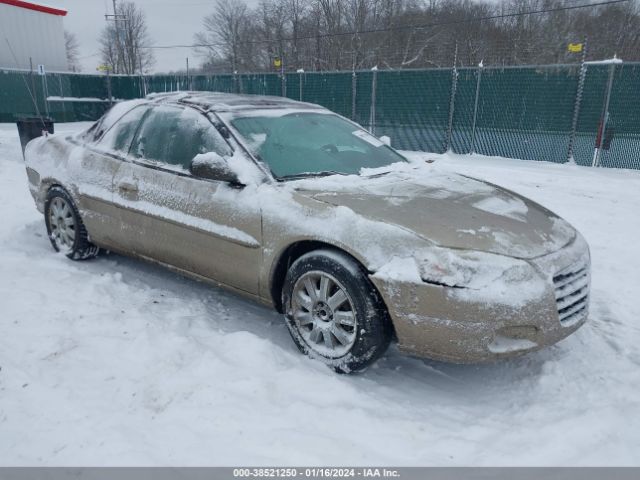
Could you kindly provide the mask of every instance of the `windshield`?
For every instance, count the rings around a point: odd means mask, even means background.
[[[268,165],[276,177],[281,178],[301,176],[327,175],[332,173],[349,174],[358,174],[362,168],[379,168],[398,162],[406,161],[403,157],[375,137],[346,120],[334,114],[313,112],[298,112],[276,115],[277,111],[258,111],[248,115],[234,117],[229,121],[244,139],[246,144],[259,159]]]

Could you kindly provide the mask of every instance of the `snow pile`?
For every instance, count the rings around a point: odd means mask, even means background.
[[[640,259],[635,241],[640,235],[637,207],[640,200],[640,173],[472,156],[465,157],[411,154],[415,159],[434,158],[433,171],[446,177],[451,171],[478,176],[532,198],[562,215],[584,234],[591,247],[593,267],[591,320],[576,333],[556,346],[511,361],[482,366],[458,366],[403,357],[394,348],[374,367],[360,376],[340,376],[298,354],[279,315],[223,291],[178,276],[164,269],[115,255],[77,264],[53,253],[29,193],[15,125],[0,125],[0,409],[0,465],[304,465],[640,465],[640,303],[636,292],[640,283]],[[81,125],[56,125],[56,131],[73,131]],[[328,225],[341,229],[350,216],[344,211],[344,223]],[[514,347],[497,342],[497,350]]]

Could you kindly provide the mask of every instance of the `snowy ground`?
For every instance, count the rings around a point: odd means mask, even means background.
[[[14,125],[0,127],[0,465],[234,465],[239,464],[428,465],[640,465],[640,252],[640,173],[478,157],[454,157],[420,154],[436,160],[438,168],[471,174],[520,192],[556,211],[580,229],[591,245],[593,261],[592,313],[588,325],[558,345],[520,359],[487,366],[457,366],[406,358],[393,349],[373,368],[360,376],[339,376],[298,354],[279,315],[230,294],[177,276],[160,268],[114,255],[79,264],[53,253],[45,234],[44,224],[29,195]],[[57,125],[59,131],[78,129],[79,124]]]

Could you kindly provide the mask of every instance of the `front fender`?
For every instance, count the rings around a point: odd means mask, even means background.
[[[266,298],[271,298],[271,287],[281,260],[291,246],[301,242],[317,242],[319,247],[328,246],[341,250],[354,258],[371,274],[386,264],[393,255],[410,256],[416,251],[430,245],[427,241],[402,228],[366,218],[347,207],[331,205],[297,193],[266,186],[265,191],[270,190],[261,203],[264,247],[263,264],[261,271],[261,294]]]

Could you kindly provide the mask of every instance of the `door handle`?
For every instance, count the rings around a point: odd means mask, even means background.
[[[123,192],[126,193],[137,193],[138,191],[138,186],[135,184],[127,182],[123,182],[118,184],[118,189]]]

